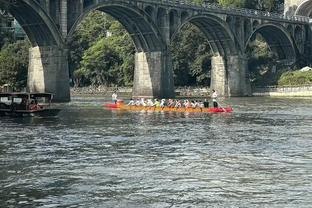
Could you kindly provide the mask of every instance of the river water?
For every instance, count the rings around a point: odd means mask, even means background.
[[[312,207],[312,99],[237,98],[223,101],[223,105],[234,105],[234,113],[209,114],[166,112],[133,112],[104,110],[101,106],[103,98],[74,97],[72,102],[63,106],[60,115],[55,118],[0,118],[0,207],[114,207],[284,207]]]

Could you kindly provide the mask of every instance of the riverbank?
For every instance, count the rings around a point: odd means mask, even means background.
[[[106,97],[104,96],[109,96],[115,91],[117,91],[119,96],[122,97],[131,97],[132,92],[132,88],[122,88],[110,87],[101,86],[97,87],[87,87],[75,88],[71,88],[71,95],[74,96],[78,96],[82,95],[87,96],[101,96]],[[210,95],[210,88],[190,87],[179,87],[175,89],[176,96],[179,97],[206,97]]]
[[[279,87],[275,86],[261,87],[257,87],[253,88],[252,92],[252,96],[259,97],[312,97],[312,85],[307,86],[295,86]],[[101,86],[97,87],[91,87],[71,88],[71,96],[102,96],[104,97],[111,96],[112,93],[117,90],[119,97],[126,97],[130,98],[132,94],[132,88],[122,88],[110,87]],[[210,88],[190,87],[179,87],[175,89],[176,97],[210,97]]]
[[[267,97],[265,96],[274,97],[312,97],[312,85],[309,85],[305,86],[289,86],[281,87],[273,86],[263,87],[259,87],[253,88],[253,92],[252,94],[253,96],[262,97]]]

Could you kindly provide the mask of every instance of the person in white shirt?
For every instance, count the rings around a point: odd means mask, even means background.
[[[134,100],[131,98],[128,104],[128,106],[134,106],[135,104]]]
[[[115,91],[112,95],[112,100],[116,105],[117,101],[117,97],[118,97],[116,92]]]
[[[217,103],[218,94],[217,93],[213,88],[211,98],[212,98],[213,106],[214,108],[218,108],[218,101]]]

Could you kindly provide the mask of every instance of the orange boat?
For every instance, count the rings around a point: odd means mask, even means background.
[[[187,108],[183,107],[179,108],[171,107],[156,107],[136,106],[129,106],[123,103],[125,102],[121,101],[118,101],[116,104],[112,103],[107,103],[103,105],[105,107],[111,109],[129,110],[136,111],[156,111],[181,112],[185,112],[204,113],[214,113],[229,112],[233,112],[233,108],[228,107],[226,108],[220,108],[222,107],[216,108]]]

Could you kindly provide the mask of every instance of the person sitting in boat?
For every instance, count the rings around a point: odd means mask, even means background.
[[[164,99],[162,99],[160,103],[160,107],[163,108],[166,106],[166,100]]]
[[[204,108],[204,103],[201,101],[198,102],[198,107],[200,108]]]
[[[217,103],[218,94],[217,93],[213,88],[211,98],[212,98],[213,106],[214,108],[218,108],[218,101]]]
[[[209,108],[209,103],[207,99],[205,99],[203,103],[204,104],[204,108]]]
[[[160,107],[160,101],[157,99],[155,99],[154,106],[156,107]]]
[[[181,108],[182,107],[182,103],[181,100],[177,100],[175,104],[175,108]]]
[[[196,103],[193,99],[190,104],[192,108],[196,108]]]
[[[143,98],[141,98],[141,101],[140,106],[144,106],[143,107],[147,106],[147,101]]]
[[[141,102],[140,99],[136,99],[135,105],[137,106],[141,106]]]
[[[116,92],[115,91],[112,95],[112,99],[113,103],[117,104],[117,98],[118,96]]]
[[[128,106],[134,106],[135,104],[134,100],[131,98],[128,104]]]
[[[168,102],[167,106],[170,107],[174,107],[175,106],[175,102],[171,99],[169,99]]]
[[[149,107],[153,107],[154,105],[154,101],[153,103],[152,99],[148,99],[147,102],[147,106]]]
[[[29,109],[32,110],[37,110],[38,106],[36,102],[34,101],[36,100],[31,100],[30,104],[29,105]]]
[[[184,105],[185,108],[190,108],[191,106],[191,102],[189,100],[185,100]]]

